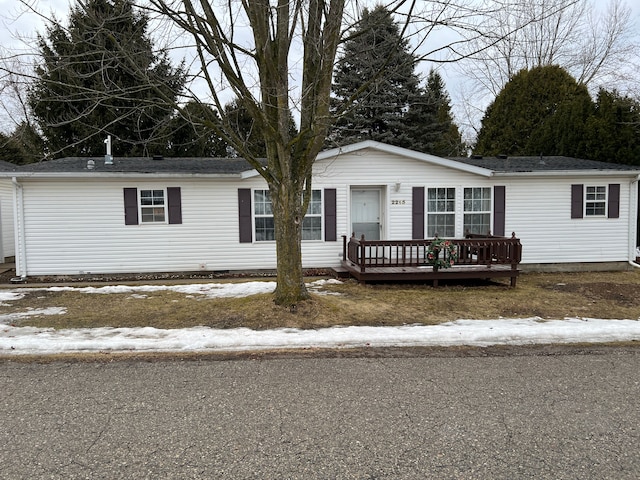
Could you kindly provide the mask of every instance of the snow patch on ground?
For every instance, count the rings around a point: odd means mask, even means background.
[[[0,316],[0,354],[10,355],[31,354],[51,354],[69,352],[194,352],[263,350],[287,348],[340,348],[406,346],[486,346],[500,344],[516,345],[583,342],[590,343],[625,341],[640,341],[640,320],[610,320],[586,318],[570,318],[554,320],[544,320],[540,318],[479,320],[462,319],[437,325],[408,325],[393,327],[350,326],[310,330],[292,329],[254,330],[246,328],[218,329],[199,327],[181,329],[131,328],[55,329],[51,328],[23,327],[11,325],[22,318],[35,315],[60,315],[66,313],[65,308],[51,307]],[[240,297],[261,293],[271,293],[275,288],[275,282],[255,282],[179,285],[165,286],[161,285],[85,287],[52,287],[41,290],[58,291],[76,291],[89,294],[126,294],[143,299],[150,293],[168,291],[183,293],[190,298]],[[0,302],[8,302],[24,297],[24,290],[1,290]],[[337,280],[320,280],[307,285],[314,292],[323,292],[322,286],[341,282]]]

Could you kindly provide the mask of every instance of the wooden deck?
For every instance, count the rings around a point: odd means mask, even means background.
[[[426,259],[426,252],[433,239],[404,241],[368,241],[363,238],[350,237],[349,242],[343,235],[343,251],[342,270],[362,283],[369,281],[392,281],[396,280],[415,281],[432,281],[436,287],[439,280],[510,278],[511,287],[515,287],[520,271],[518,267],[521,257],[521,245],[515,234],[510,237],[479,237],[451,240],[457,247],[459,258],[453,266],[435,271]]]

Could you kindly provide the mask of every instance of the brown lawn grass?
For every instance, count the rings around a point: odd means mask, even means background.
[[[127,294],[89,294],[72,291],[51,292],[22,286],[27,293],[23,299],[0,305],[0,314],[25,311],[31,308],[66,307],[66,315],[34,316],[15,321],[15,325],[60,328],[99,327],[129,327],[150,326],[160,328],[177,328],[203,325],[218,328],[246,327],[260,329],[281,327],[318,328],[336,325],[372,325],[435,324],[458,319],[483,319],[532,317],[553,318],[576,317],[633,319],[640,318],[640,270],[622,272],[521,274],[516,288],[509,288],[505,282],[476,282],[442,285],[436,288],[425,284],[392,284],[360,285],[351,280],[335,285],[328,285],[322,289],[335,295],[313,295],[312,300],[298,305],[295,312],[274,305],[270,295],[263,294],[242,298],[213,299],[170,292],[148,293],[145,299]]]

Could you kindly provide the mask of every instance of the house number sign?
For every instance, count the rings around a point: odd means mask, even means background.
[[[404,205],[406,204],[406,200],[391,200],[391,205]]]

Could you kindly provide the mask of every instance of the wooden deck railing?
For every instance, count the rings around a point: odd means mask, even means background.
[[[343,235],[343,261],[348,261],[363,272],[370,267],[409,267],[424,266],[430,264],[426,258],[427,250],[434,239],[412,240],[366,240],[364,236],[358,239],[353,235],[347,242],[347,237]],[[515,233],[510,237],[479,237],[460,239],[450,239],[457,246],[458,258],[455,264],[461,266],[475,266],[482,265],[490,268],[492,264],[509,265],[515,270],[521,260],[522,248],[521,244]]]

